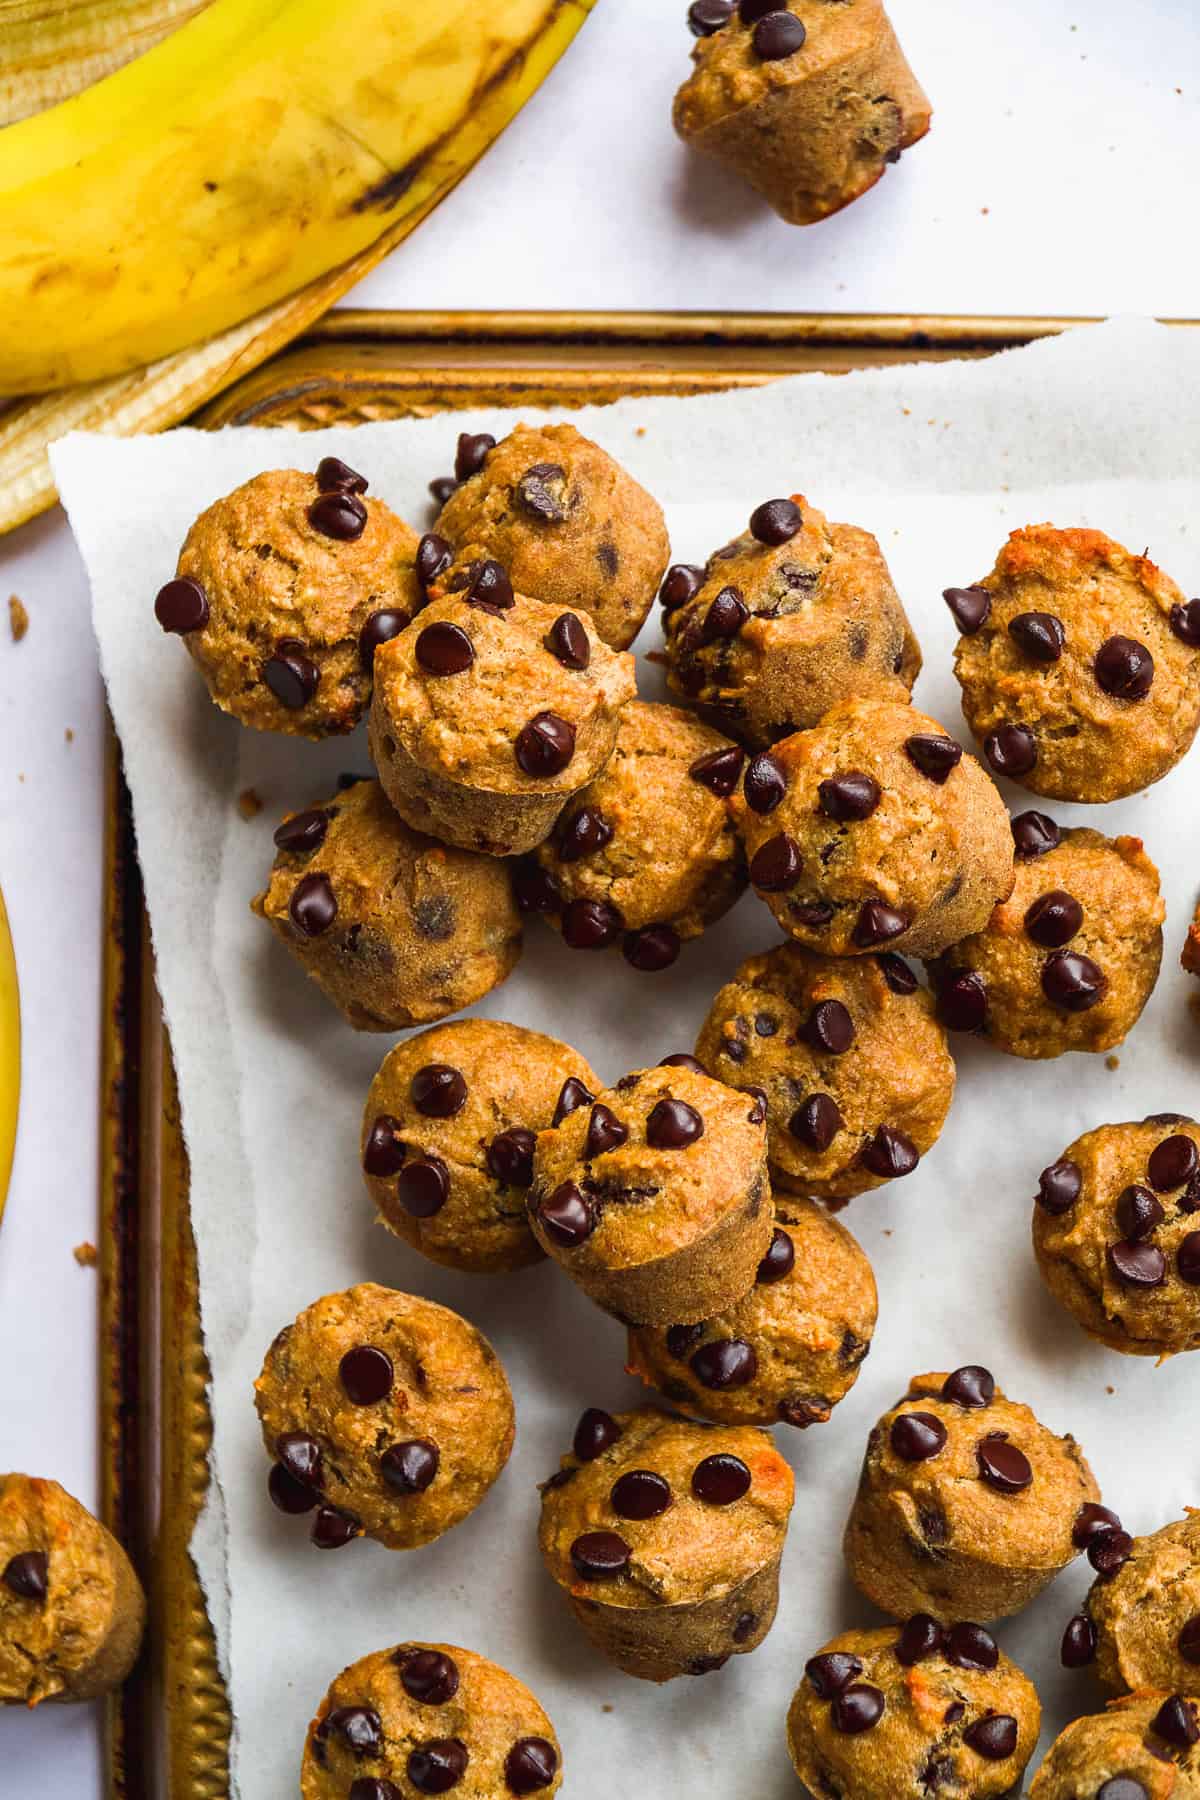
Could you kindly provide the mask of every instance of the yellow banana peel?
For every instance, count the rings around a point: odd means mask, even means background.
[[[15,956],[3,896],[0,892],[0,1217],[4,1212],[15,1146],[19,1102],[21,1067],[19,992]]]

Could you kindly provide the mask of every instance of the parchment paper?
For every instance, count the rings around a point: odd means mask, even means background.
[[[627,1793],[754,1800],[794,1794],[782,1723],[805,1658],[835,1631],[872,1616],[844,1576],[839,1541],[868,1427],[915,1371],[981,1360],[1053,1427],[1075,1432],[1128,1525],[1150,1530],[1197,1499],[1193,1361],[1159,1367],[1094,1347],[1045,1295],[1028,1244],[1035,1176],[1082,1128],[1165,1109],[1196,1110],[1198,1030],[1177,956],[1199,878],[1195,757],[1148,793],[1106,808],[1054,808],[1060,819],[1142,834],[1162,870],[1169,909],[1164,974],[1116,1069],[1085,1055],[1033,1066],[959,1040],[960,1088],[945,1135],[914,1176],[854,1202],[844,1217],[872,1257],[881,1289],[880,1329],[858,1385],[827,1426],[778,1436],[798,1475],[779,1620],[764,1648],[715,1675],[658,1689],[617,1674],[583,1642],[536,1556],[537,1481],[552,1471],[584,1404],[618,1407],[640,1393],[622,1372],[623,1336],[550,1263],[516,1276],[466,1278],[435,1269],[375,1226],[357,1165],[357,1131],[367,1085],[390,1040],[352,1033],[247,908],[272,859],[270,834],[282,811],[326,796],[338,771],[368,767],[362,738],[317,747],[244,730],[212,709],[182,648],[156,628],[151,602],[195,513],[255,471],[339,454],[369,474],[373,489],[420,526],[429,518],[425,482],[449,468],[459,428],[507,430],[510,415],[485,414],[313,434],[181,431],[150,441],[71,437],[55,450],[55,474],[91,576],[101,658],[132,789],[161,986],[178,1066],[213,1384],[215,1498],[195,1543],[233,1690],[237,1792],[247,1800],[295,1794],[304,1728],[333,1673],[364,1652],[411,1637],[449,1640],[487,1653],[529,1681],[564,1739],[567,1789],[582,1800]],[[1200,341],[1125,320],[980,364],[929,365],[836,378],[803,377],[756,392],[694,400],[630,401],[579,419],[662,499],[678,559],[697,561],[739,529],[759,499],[792,491],[878,534],[926,652],[917,701],[962,736],[942,588],[981,577],[1008,529],[1035,519],[1097,526],[1160,561],[1190,593],[1200,588]],[[402,1556],[368,1542],[324,1555],[269,1505],[251,1385],[272,1334],[315,1297],[367,1277],[425,1294],[463,1311],[494,1339],[516,1389],[519,1430],[513,1462],[478,1513],[435,1546]],[[607,1079],[691,1044],[710,997],[741,957],[777,940],[769,913],[751,894],[665,976],[638,976],[619,959],[573,955],[535,918],[518,972],[479,1009],[574,1041]],[[1090,1575],[1079,1563],[999,1638],[1039,1684],[1051,1728],[1100,1703],[1088,1676],[1058,1669],[1058,1638]],[[234,806],[248,786],[266,803],[251,823]],[[662,697],[660,671],[642,663],[643,693]]]

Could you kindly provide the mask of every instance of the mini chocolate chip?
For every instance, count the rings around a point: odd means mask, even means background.
[[[671,926],[658,923],[627,934],[622,944],[622,953],[629,965],[642,972],[659,972],[673,965],[680,953],[681,945],[678,935]]]
[[[311,1490],[321,1490],[324,1484],[324,1472],[322,1452],[316,1440],[307,1433],[291,1432],[281,1435],[275,1442],[274,1453],[278,1463],[295,1482]]]
[[[1068,1159],[1061,1159],[1042,1170],[1036,1202],[1045,1211],[1053,1216],[1061,1216],[1067,1213],[1077,1201],[1082,1190],[1082,1174],[1078,1165]]]
[[[592,1160],[623,1145],[629,1138],[629,1130],[606,1105],[598,1103],[593,1105],[583,1152],[585,1160]]]
[[[1041,984],[1043,994],[1052,1005],[1071,1013],[1085,1012],[1101,1001],[1108,991],[1108,978],[1091,958],[1075,952],[1059,950],[1048,958],[1042,969]]]
[[[1030,809],[1013,817],[1011,823],[1015,854],[1019,860],[1031,860],[1046,854],[1060,845],[1062,833],[1054,820],[1045,813]]]
[[[598,1408],[588,1408],[582,1414],[575,1431],[573,1442],[573,1453],[580,1462],[593,1461],[620,1440],[621,1428],[611,1414]]]
[[[801,872],[802,860],[799,846],[789,834],[781,833],[769,839],[755,852],[750,864],[750,879],[754,886],[764,893],[783,892],[794,883]]]
[[[443,1063],[432,1063],[419,1068],[410,1081],[409,1091],[412,1102],[419,1112],[426,1117],[444,1119],[456,1116],[466,1103],[468,1091],[466,1081],[458,1069]]]
[[[613,1485],[610,1495],[610,1502],[618,1517],[638,1521],[644,1521],[660,1516],[669,1508],[672,1498],[670,1485],[663,1477],[650,1470],[634,1469],[620,1476]]]
[[[368,517],[367,507],[356,494],[337,489],[322,494],[307,508],[307,517],[311,526],[323,535],[338,541],[353,541],[362,536]]]
[[[509,1128],[497,1135],[488,1146],[486,1157],[488,1171],[500,1185],[527,1188],[533,1181],[533,1162],[536,1134],[531,1130],[518,1126]]]
[[[207,595],[199,582],[190,577],[178,577],[165,584],[158,592],[155,603],[155,615],[163,631],[170,634],[184,634],[203,629],[209,621],[210,611]]]
[[[910,921],[904,913],[879,901],[868,901],[860,910],[852,934],[852,942],[859,948],[870,948],[898,937],[908,930]]]
[[[383,1748],[383,1727],[379,1714],[370,1707],[349,1705],[331,1709],[322,1722],[323,1733],[337,1735],[357,1759],[380,1756]]]
[[[472,562],[466,572],[465,585],[460,577],[451,582],[451,587],[462,594],[468,604],[497,618],[516,604],[513,586],[507,571],[502,564],[494,559],[482,559]]]
[[[669,568],[663,580],[659,593],[659,601],[664,611],[670,612],[688,603],[700,590],[704,584],[705,574],[703,569],[694,565],[676,564]]]
[[[279,1511],[291,1516],[300,1516],[313,1510],[319,1503],[319,1495],[311,1488],[296,1480],[282,1464],[275,1463],[268,1474],[268,1496]]]
[[[506,1758],[504,1770],[506,1785],[512,1793],[522,1797],[550,1786],[558,1770],[558,1754],[553,1744],[544,1738],[531,1736],[516,1740]]]
[[[341,490],[354,494],[360,494],[367,491],[369,484],[366,478],[336,456],[325,456],[318,464],[315,477],[319,491],[326,492]]]
[[[980,1440],[976,1449],[977,1464],[981,1477],[998,1492],[1010,1495],[1023,1491],[1031,1485],[1033,1478],[1032,1466],[1022,1451],[1005,1437],[997,1435],[989,1435]]]
[[[1169,616],[1170,629],[1179,640],[1191,647],[1200,647],[1200,599],[1193,599],[1186,602],[1175,603],[1172,607]]]
[[[825,1000],[813,1007],[802,1028],[802,1035],[809,1046],[817,1052],[839,1056],[845,1054],[855,1042],[855,1029],[850,1013],[842,1002],[835,1000]]]
[[[1176,1643],[1180,1656],[1191,1665],[1200,1665],[1200,1615],[1194,1615],[1184,1625],[1179,1632]]]
[[[697,1058],[687,1053],[672,1053],[660,1059],[659,1066],[684,1068],[701,1075],[707,1075],[705,1067]]]
[[[665,1149],[684,1149],[696,1142],[704,1134],[704,1122],[700,1113],[686,1102],[670,1097],[665,1097],[657,1101],[648,1116],[646,1124],[646,1141],[651,1147]]]
[[[1072,1531],[1072,1542],[1078,1549],[1086,1549],[1093,1539],[1123,1529],[1120,1517],[1112,1510],[1099,1504],[1088,1502],[1080,1507]]]
[[[746,803],[752,811],[761,816],[769,815],[784,799],[787,789],[787,780],[784,770],[775,757],[767,751],[752,758],[747,767],[743,783],[743,791]]]
[[[415,560],[415,573],[422,588],[426,589],[451,566],[453,555],[451,546],[445,538],[434,532],[423,534],[419,542]]]
[[[564,941],[570,948],[577,950],[601,950],[613,943],[623,928],[623,920],[619,911],[607,902],[578,898],[569,903],[562,913],[561,928]]]
[[[907,1135],[897,1129],[884,1125],[869,1139],[860,1152],[859,1160],[868,1171],[885,1179],[901,1178],[912,1172],[918,1166],[919,1154],[915,1145]]]
[[[515,758],[522,772],[534,779],[548,779],[560,773],[569,765],[575,752],[576,734],[573,724],[551,711],[540,712],[522,728],[515,741]]]
[[[761,503],[750,516],[750,532],[758,542],[768,546],[780,546],[788,542],[799,533],[803,525],[803,517],[799,507],[790,498],[778,498]]]
[[[936,1415],[919,1411],[901,1413],[893,1421],[889,1435],[889,1442],[894,1453],[906,1462],[922,1462],[939,1454],[947,1442],[947,1433],[944,1425]]]
[[[961,761],[963,753],[961,746],[949,736],[929,734],[918,734],[907,739],[904,747],[908,759],[920,772],[937,785],[943,786]]]
[[[458,436],[455,461],[455,476],[460,483],[469,479],[482,469],[491,450],[496,447],[496,439],[489,433],[472,434],[463,433]]]
[[[942,1399],[969,1409],[980,1409],[988,1407],[993,1401],[995,1394],[995,1381],[989,1370],[979,1365],[964,1365],[948,1376],[942,1387]]]
[[[862,1662],[851,1653],[831,1651],[821,1653],[808,1660],[805,1666],[805,1674],[818,1697],[830,1702],[862,1673]]]
[[[339,1365],[339,1377],[342,1387],[353,1404],[361,1406],[376,1404],[390,1395],[394,1382],[394,1369],[390,1357],[383,1351],[372,1345],[359,1345],[344,1353]]]
[[[1186,1235],[1179,1244],[1176,1254],[1176,1267],[1180,1279],[1190,1286],[1200,1286],[1200,1232],[1193,1232]]]
[[[1200,1167],[1200,1158],[1195,1141],[1189,1136],[1180,1134],[1169,1137],[1158,1144],[1149,1157],[1148,1170],[1150,1183],[1158,1192],[1167,1192],[1184,1185],[1195,1175]]]
[[[1089,1665],[1095,1658],[1097,1643],[1096,1629],[1087,1614],[1080,1613],[1069,1620],[1062,1637],[1060,1651],[1060,1659],[1062,1666],[1068,1669],[1078,1669]]]
[[[1102,1578],[1109,1579],[1116,1575],[1129,1559],[1133,1550],[1133,1538],[1122,1529],[1116,1529],[1095,1536],[1088,1542],[1086,1554],[1091,1565]]]
[[[943,1640],[943,1629],[940,1623],[929,1614],[918,1611],[903,1626],[895,1647],[895,1655],[903,1666],[910,1667],[940,1652]]]
[[[49,1559],[47,1551],[32,1550],[15,1554],[6,1565],[2,1578],[5,1586],[17,1597],[39,1603],[46,1599],[49,1586]]]
[[[1197,1722],[1196,1709],[1193,1703],[1176,1693],[1166,1699],[1152,1721],[1151,1729],[1168,1743],[1177,1748],[1188,1749],[1200,1740],[1200,1726]]]
[[[1151,1800],[1143,1784],[1135,1778],[1127,1776],[1118,1776],[1103,1783],[1096,1796],[1096,1800]]]
[[[443,1652],[425,1649],[410,1649],[406,1647],[396,1653],[395,1660],[400,1669],[402,1685],[410,1698],[420,1704],[439,1705],[448,1703],[459,1690],[460,1672],[454,1660]]]
[[[739,633],[750,616],[749,611],[739,591],[734,586],[728,586],[719,592],[708,608],[701,628],[700,643],[706,645],[718,640],[732,639]]]
[[[1065,643],[1065,632],[1061,621],[1055,614],[1039,611],[1030,611],[1013,616],[1008,625],[1008,631],[1013,640],[1029,659],[1041,664],[1051,664],[1060,660]]]
[[[791,1116],[788,1125],[789,1133],[806,1147],[820,1154],[826,1151],[836,1136],[846,1125],[840,1109],[829,1094],[818,1092],[808,1096]]]
[[[1166,1275],[1166,1262],[1162,1251],[1152,1244],[1132,1242],[1118,1242],[1109,1247],[1107,1257],[1112,1272],[1122,1284],[1130,1287],[1150,1289],[1162,1285]]]
[[[1115,1208],[1116,1221],[1126,1239],[1137,1243],[1150,1236],[1163,1221],[1165,1216],[1163,1207],[1152,1192],[1143,1186],[1133,1184],[1122,1191],[1117,1200]]]
[[[856,822],[866,819],[876,810],[881,798],[881,789],[874,777],[859,771],[844,771],[819,784],[818,791],[820,810],[825,816],[837,822]]]
[[[562,491],[566,481],[566,471],[560,464],[542,463],[528,468],[515,485],[514,497],[519,505],[540,524],[561,524],[567,519],[567,510]]]
[[[307,854],[318,848],[324,841],[329,826],[329,814],[321,809],[309,809],[290,816],[277,827],[273,835],[273,841],[277,848],[293,854]]]
[[[380,1459],[380,1471],[385,1482],[392,1491],[407,1495],[425,1492],[436,1477],[440,1463],[440,1452],[436,1443],[428,1438],[400,1441],[384,1451]]]
[[[728,798],[734,791],[740,777],[745,757],[743,752],[737,745],[706,753],[689,766],[689,775],[719,798]]]
[[[558,827],[555,836],[555,848],[559,861],[571,863],[598,852],[613,839],[613,827],[595,807],[585,806],[567,817]]]
[[[416,640],[415,657],[421,668],[434,677],[445,678],[463,673],[472,666],[475,660],[475,653],[471,638],[461,627],[445,620],[433,622],[422,629]]]
[[[874,958],[892,992],[905,997],[915,993],[919,984],[916,975],[906,961],[895,952],[882,952]]]
[[[333,926],[339,908],[330,880],[324,873],[313,872],[302,877],[293,891],[289,901],[288,912],[292,923],[306,938],[318,937]]]
[[[562,910],[562,894],[554,877],[536,861],[525,859],[515,865],[512,876],[512,887],[515,904],[521,913],[539,913],[551,915]]]
[[[945,1659],[959,1668],[987,1672],[994,1670],[999,1663],[999,1651],[995,1639],[983,1626],[972,1622],[960,1622],[949,1629],[945,1641]]]
[[[275,698],[288,710],[301,710],[313,697],[319,684],[320,672],[307,655],[305,645],[295,639],[281,639],[277,644],[273,655],[262,665],[262,679]]]
[[[316,1513],[310,1533],[310,1540],[316,1548],[324,1550],[344,1547],[360,1535],[362,1530],[360,1522],[352,1515],[340,1509],[326,1505],[320,1507]]]
[[[676,1360],[686,1360],[692,1348],[704,1335],[705,1327],[703,1322],[685,1325],[673,1325],[665,1332],[665,1343],[668,1353]]]
[[[740,1615],[735,1623],[732,1634],[734,1642],[740,1644],[745,1643],[753,1634],[759,1623],[758,1615],[751,1612],[745,1612]]]
[[[1144,645],[1127,637],[1117,635],[1110,638],[1102,645],[1096,656],[1094,666],[1097,681],[1102,690],[1113,697],[1129,700],[1141,700],[1147,696],[1153,683],[1155,668],[1152,655]]]
[[[555,1245],[567,1249],[576,1247],[590,1237],[596,1228],[597,1220],[591,1205],[574,1183],[564,1182],[537,1205],[536,1216],[545,1233]]]
[[[570,1557],[576,1571],[583,1579],[593,1581],[609,1580],[619,1576],[629,1564],[632,1553],[629,1545],[615,1532],[601,1530],[585,1533],[575,1539],[570,1548]]]
[[[765,1089],[756,1085],[749,1085],[742,1091],[753,1098],[754,1103],[747,1117],[747,1122],[758,1125],[765,1123],[768,1114],[769,1098]]]
[[[733,0],[694,0],[687,13],[688,26],[695,37],[705,37],[713,35],[727,25],[734,11]]]
[[[943,1723],[950,1725],[958,1723],[965,1714],[966,1709],[965,1702],[955,1701],[948,1706],[943,1716]],[[941,1783],[934,1783],[935,1787]],[[922,1781],[926,1780],[923,1774]]]
[[[564,612],[554,622],[544,641],[545,646],[563,666],[576,671],[582,671],[590,665],[591,648],[586,630],[577,615],[571,612]]]
[[[776,61],[785,59],[797,53],[803,46],[807,37],[806,27],[796,15],[786,11],[775,11],[762,18],[754,28],[752,41],[755,52],[762,61]],[[876,1723],[873,1717],[869,1724]]]
[[[1082,926],[1084,914],[1081,904],[1065,890],[1055,889],[1041,894],[1026,910],[1023,923],[1026,934],[1035,943],[1044,948],[1061,948],[1075,936]]]
[[[758,1368],[757,1355],[750,1344],[740,1339],[721,1339],[703,1345],[691,1356],[689,1365],[699,1382],[709,1390],[722,1391],[745,1386],[754,1378]]]
[[[568,1115],[579,1108],[592,1102],[594,1097],[581,1080],[571,1075],[564,1082],[559,1094],[552,1120],[552,1127],[558,1127]]]
[[[740,0],[739,16],[743,24],[752,25],[769,13],[780,10],[779,0]]]
[[[429,1218],[441,1211],[449,1197],[450,1187],[449,1171],[443,1160],[433,1155],[421,1155],[408,1160],[400,1173],[397,1186],[397,1197],[401,1205],[410,1216],[418,1218]]]
[[[795,1250],[793,1240],[783,1228],[775,1227],[769,1247],[757,1267],[756,1285],[772,1285],[786,1278],[793,1270],[795,1259]]]
[[[699,1676],[717,1671],[724,1667],[729,1659],[728,1654],[723,1655],[709,1656],[693,1659],[688,1665],[688,1673],[694,1676]]]
[[[460,1782],[466,1772],[469,1759],[465,1745],[459,1739],[435,1739],[416,1746],[409,1753],[406,1765],[407,1778],[419,1792],[425,1794],[442,1794],[448,1792]]]
[[[844,1734],[857,1735],[873,1729],[878,1723],[885,1709],[885,1699],[881,1690],[871,1684],[856,1682],[843,1689],[834,1697],[831,1707],[831,1719],[835,1729]],[[763,24],[770,24],[773,17],[790,18],[794,15],[771,15]]]
[[[750,1469],[739,1457],[725,1453],[717,1453],[702,1460],[693,1471],[691,1486],[695,1496],[708,1505],[723,1507],[735,1503],[749,1491],[752,1479]]]
[[[982,1029],[988,1018],[988,994],[982,976],[975,970],[963,970],[952,973],[937,982],[937,1016],[947,1030],[961,1032],[975,1032]]]
[[[410,624],[410,615],[403,610],[381,609],[369,615],[359,633],[358,648],[360,666],[368,673],[372,672],[375,653],[382,645],[398,636]]]
[[[461,484],[452,476],[434,478],[428,484],[428,491],[438,507],[442,509]]]
[[[986,738],[984,744],[985,756],[995,772],[1002,776],[1017,778],[1030,772],[1036,765],[1038,758],[1037,742],[1032,731],[1024,725],[1006,724]]]
[[[967,1727],[963,1734],[963,1742],[981,1756],[990,1761],[1003,1761],[1012,1756],[1017,1748],[1019,1735],[1017,1719],[1011,1715],[990,1714]]]
[[[961,635],[973,635],[986,623],[991,611],[991,595],[987,588],[979,585],[965,588],[948,588],[942,593]]]

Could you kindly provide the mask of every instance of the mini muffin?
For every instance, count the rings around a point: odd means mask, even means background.
[[[506,872],[494,859],[445,845],[411,829],[389,805],[377,780],[361,780],[320,805],[287,816],[274,835],[277,853],[267,887],[252,903],[306,972],[357,1030],[392,1031],[441,1019],[476,1002],[507,978],[519,958],[524,933]]]
[[[829,1420],[834,1407],[853,1386],[869,1349],[877,1318],[877,1290],[869,1261],[850,1233],[809,1200],[789,1200],[787,1227],[777,1226],[750,1293],[722,1314],[701,1324],[630,1330],[628,1340],[629,1370],[685,1411],[722,1424],[792,1425],[800,1429]]]
[[[683,141],[731,168],[757,190],[786,222],[800,226],[818,222],[862,196],[930,128],[931,108],[900,47],[881,0],[841,0],[833,7],[804,0],[742,0],[740,7],[717,0],[695,0],[688,18],[700,40],[692,53],[696,68],[674,99],[674,125]]]
[[[670,570],[661,592],[671,687],[705,709],[717,724],[752,747],[761,749],[792,732],[814,726],[832,705],[849,698],[906,701],[921,666],[920,651],[875,537],[855,527],[830,523],[804,496],[766,501],[753,512],[749,531],[714,554],[703,570],[679,564]]]
[[[635,694],[633,657],[609,651],[582,614],[515,595],[501,565],[475,557],[451,569],[430,588],[431,601],[418,619],[377,653],[369,732],[371,751],[387,796],[410,825],[459,846],[499,856],[528,851],[548,836],[565,804],[602,771],[615,745],[620,710]]]
[[[719,1080],[767,1096],[768,1156],[778,1212],[781,1190],[841,1201],[911,1172],[940,1135],[954,1092],[955,1068],[930,998],[902,958],[891,954],[851,959],[821,956],[791,942],[747,960],[716,996],[697,1041],[696,1056]]]
[[[473,544],[506,567],[519,591],[560,610],[565,607],[587,615],[598,636],[613,649],[625,650],[637,635],[650,609],[669,557],[669,540],[661,507],[610,455],[568,423],[535,427],[520,425],[498,444],[486,435],[459,438],[458,470],[462,482],[446,502],[433,530],[456,553]]]
[[[793,1497],[793,1475],[767,1434],[748,1427],[702,1427],[646,1407],[614,1416],[593,1408],[584,1413],[560,1471],[543,1484],[539,1542],[544,1562],[594,1645],[626,1673],[656,1682],[713,1672],[733,1656],[754,1650],[770,1631],[777,1607],[779,1568]]]
[[[1039,814],[1055,845],[1036,857],[1018,857],[1013,894],[996,907],[986,926],[949,949],[929,971],[938,993],[938,1014],[948,1029],[976,1033],[1009,1054],[1034,1059],[1053,1058],[1069,1051],[1104,1052],[1121,1043],[1136,1023],[1157,981],[1162,955],[1162,924],[1166,914],[1157,871],[1137,837],[1108,838],[1090,829],[1062,830]]]
[[[1106,1712],[1074,1720],[1054,1741],[1030,1788],[1030,1800],[1200,1800],[1200,1700],[1182,1693],[1139,1694],[1111,1702]]]
[[[745,858],[726,803],[742,766],[743,752],[679,708],[634,701],[621,714],[614,754],[605,769],[561,814],[553,836],[536,851],[537,868],[519,867],[513,882],[518,904],[543,913],[573,949],[594,949],[618,945],[634,969],[657,973],[675,962],[682,942],[696,937],[732,906],[746,886]]]
[[[81,1701],[95,1698],[118,1686],[130,1672],[141,1644],[146,1612],[144,1593],[126,1553],[107,1529],[55,1481],[13,1473],[0,1475],[0,1703],[36,1706],[44,1701]]]
[[[481,1502],[507,1462],[514,1439],[514,1412],[508,1382],[492,1347],[472,1325],[445,1307],[368,1282],[318,1300],[275,1337],[254,1388],[265,1447],[273,1460],[268,1486],[271,1501],[285,1514],[315,1513],[310,1539],[320,1549],[337,1548],[364,1534],[397,1551],[430,1543],[470,1514]]]
[[[559,1040],[512,1024],[474,1018],[423,1032],[393,1047],[372,1083],[362,1121],[362,1161],[367,1185],[386,1226],[433,1261],[457,1269],[489,1273],[518,1269],[541,1259],[543,1253],[529,1229],[524,1199],[532,1181],[535,1134],[550,1126],[563,1085],[570,1080],[595,1090],[600,1084],[584,1058]]]
[[[465,1800],[497,1800],[536,1794],[548,1800],[561,1786],[561,1749],[549,1718],[528,1688],[513,1675],[474,1652],[445,1644],[408,1643],[365,1656],[344,1670],[333,1682],[308,1730],[301,1773],[301,1800],[398,1800],[410,1794],[461,1792]]]
[[[900,1619],[923,1610],[946,1622],[970,1610],[982,1620],[1009,1616],[1019,1610],[1080,1553],[1072,1531],[1082,1508],[1100,1499],[1094,1476],[1073,1437],[1053,1435],[1026,1406],[1006,1399],[986,1369],[968,1365],[948,1375],[930,1374],[913,1378],[906,1396],[873,1427],[843,1544],[850,1573],[860,1590],[885,1612]]]
[[[1082,1614],[1071,1620],[1064,1638],[1062,1658],[1067,1667],[1079,1667],[1093,1661],[1103,1683],[1115,1693],[1184,1690],[1196,1685],[1200,1654],[1200,1511],[1188,1508],[1185,1516],[1146,1536],[1134,1538],[1124,1531],[1115,1515],[1100,1510],[1106,1516],[1090,1522],[1088,1551],[1097,1573]]]
[[[1014,852],[1009,820],[997,791],[980,766],[936,722],[908,706],[876,701],[847,701],[832,708],[815,728],[797,733],[751,760],[731,807],[748,849],[751,882],[789,935],[813,949],[838,957],[886,949],[930,957],[985,925],[995,905],[1012,891]]]
[[[979,1800],[1001,1800],[1020,1791],[1022,1774],[1037,1745],[1041,1708],[1033,1685],[981,1625],[964,1621],[945,1627],[927,1614],[916,1614],[901,1627],[845,1631],[809,1661],[788,1713],[788,1746],[796,1772],[812,1795],[838,1795],[841,1800],[875,1800],[944,1793]]]
[[[1051,1293],[1090,1335],[1114,1350],[1158,1357],[1200,1347],[1200,1221],[1193,1216],[1200,1211],[1200,1125],[1182,1115],[1163,1113],[1140,1122],[1101,1126],[1079,1137],[1041,1176],[1033,1213],[1033,1243],[1040,1271]]]
[[[296,469],[261,473],[209,507],[192,525],[178,559],[176,576],[159,591],[154,608],[163,631],[181,636],[218,706],[248,726],[316,739],[351,731],[370,704],[373,655],[378,644],[402,629],[421,607],[425,596],[415,570],[418,536],[381,501],[366,496],[367,481],[335,458],[324,458],[314,477]]]
[[[714,1316],[749,1292],[772,1237],[773,1209],[767,1177],[765,1111],[760,1099],[741,1094],[687,1067],[661,1066],[632,1073],[598,1096],[575,1092],[567,1097],[574,1108],[538,1137],[528,1204],[533,1233],[541,1245],[596,1303],[628,1325],[691,1323]]]
[[[1015,531],[1001,551],[992,574],[976,587],[946,591],[961,633],[954,661],[966,718],[995,770],[1041,795],[1083,802],[1105,802],[1132,794],[1165,776],[1189,749],[1200,721],[1200,605],[1186,602],[1175,583],[1144,556],[1135,556],[1100,532],[1039,525]]]

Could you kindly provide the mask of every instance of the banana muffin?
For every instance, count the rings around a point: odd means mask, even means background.
[[[590,1408],[580,1419],[572,1451],[543,1487],[539,1543],[544,1561],[592,1643],[626,1673],[657,1682],[716,1671],[732,1656],[755,1650],[770,1630],[777,1607],[779,1568],[793,1498],[794,1476],[766,1433],[747,1427],[704,1427],[647,1407],[614,1415]]]
[[[489,1273],[516,1269],[540,1260],[543,1253],[529,1228],[525,1201],[532,1178],[536,1133],[550,1126],[564,1083],[572,1081],[594,1090],[600,1085],[585,1059],[563,1042],[524,1027],[474,1018],[419,1033],[392,1048],[372,1083],[363,1116],[361,1154],[366,1183],[386,1226],[433,1261],[452,1268]]]
[[[1101,1680],[1113,1693],[1186,1690],[1195,1685],[1200,1661],[1200,1511],[1188,1508],[1185,1517],[1143,1537],[1131,1537],[1112,1513],[1090,1523],[1088,1551],[1097,1573],[1082,1613],[1071,1620],[1063,1642],[1062,1660],[1068,1668],[1093,1663]]]
[[[1140,1694],[1111,1702],[1103,1714],[1086,1716],[1071,1723],[1053,1743],[1032,1784],[1029,1800],[1200,1800],[1200,1701],[1183,1693]]]

